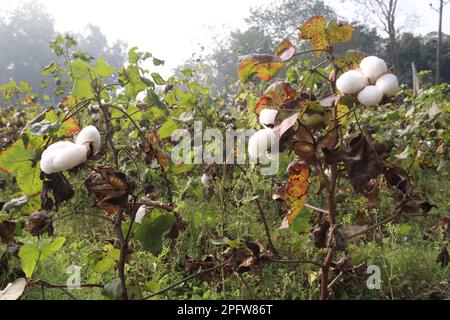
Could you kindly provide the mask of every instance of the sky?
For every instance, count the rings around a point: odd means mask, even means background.
[[[91,23],[99,26],[110,42],[120,39],[125,40],[130,47],[137,46],[142,50],[151,52],[157,57],[167,61],[161,73],[167,75],[177,66],[188,58],[201,47],[209,48],[214,40],[212,34],[221,37],[234,29],[246,27],[244,19],[248,16],[251,7],[269,4],[274,0],[142,0],[40,0],[54,18],[57,31],[64,33],[68,31],[82,32],[87,24]],[[416,33],[426,33],[437,30],[437,13],[429,8],[429,3],[432,2],[437,5],[438,0],[402,0],[410,6],[407,10],[414,12],[419,15],[412,31]],[[352,20],[361,19],[361,14],[353,8],[352,4],[339,0],[325,0],[328,4],[335,8],[338,14],[347,19]],[[0,12],[14,9],[23,0],[0,0]],[[450,33],[450,4],[444,12],[444,32]]]

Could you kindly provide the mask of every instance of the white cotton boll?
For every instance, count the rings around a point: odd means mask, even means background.
[[[56,155],[53,161],[53,165],[57,173],[58,172],[65,171],[73,168],[87,161],[87,156],[88,150],[85,146],[76,144],[71,145],[66,147],[60,150],[58,150]]]
[[[278,113],[278,111],[274,109],[264,109],[260,112],[259,117],[259,122],[262,126],[266,128],[271,125],[273,126],[275,122],[275,119]]]
[[[141,224],[144,218],[147,213],[146,206],[144,205],[142,206],[140,206],[136,213],[135,220],[136,223]]]
[[[101,137],[99,132],[96,127],[92,126],[87,126],[79,132],[79,133],[75,140],[76,144],[91,144],[92,142],[93,150],[93,154],[97,153],[100,149],[101,143]]]
[[[69,146],[73,145],[73,143],[69,141],[59,141],[47,147],[45,151],[42,153],[40,163],[40,167],[43,172],[47,174],[51,174],[54,173],[59,172],[59,170],[55,168],[54,164],[53,163],[55,158],[58,154],[60,151]]]
[[[357,93],[363,89],[364,87],[368,85],[368,80],[362,72],[355,70],[350,70],[341,75],[337,80],[336,85],[337,89],[341,92],[345,94],[353,94]]]
[[[210,180],[211,180],[210,176],[205,173],[204,173],[201,178],[201,183],[206,187],[210,185]]]
[[[363,59],[360,64],[360,67],[365,76],[369,78],[372,83],[375,83],[378,78],[382,75],[388,72],[388,69],[386,64],[384,60],[379,58],[375,56],[370,56]]]
[[[383,97],[383,95],[382,91],[375,86],[368,86],[358,94],[358,101],[362,104],[368,107],[373,106],[378,104],[382,101]]]
[[[70,141],[59,141],[47,147],[45,151],[43,152],[42,157],[45,157],[47,153],[49,153],[55,150],[57,150],[65,148],[74,144]]]
[[[397,92],[399,88],[399,84],[397,76],[393,74],[385,74],[378,79],[376,83],[376,87],[379,88],[386,97],[393,97]]]
[[[256,162],[258,158],[266,154],[276,142],[276,135],[272,129],[267,128],[258,131],[253,135],[249,139],[248,151],[251,162]]]
[[[40,170],[47,174],[51,174],[57,172],[53,164],[54,156],[55,158],[56,154],[54,151],[52,155],[51,152],[48,152],[46,156],[42,156],[40,162]]]

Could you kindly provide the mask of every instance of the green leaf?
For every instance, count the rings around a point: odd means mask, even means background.
[[[22,270],[23,270],[27,278],[31,278],[31,277],[37,266],[38,262],[46,259],[61,249],[65,241],[65,237],[58,237],[53,240],[51,239],[40,240],[39,242],[31,244],[26,244],[21,247],[19,253],[19,257],[21,261]]]
[[[44,75],[48,75],[56,71],[58,67],[58,64],[56,62],[52,61],[50,64],[42,69],[42,74]]]
[[[97,61],[97,65],[93,68],[94,73],[96,73],[99,77],[106,78],[107,78],[113,75],[116,67],[108,65],[104,59],[103,58],[99,58]]]
[[[300,214],[296,217],[290,226],[290,228],[293,232],[298,233],[303,233],[308,231],[311,227],[309,223],[312,213],[311,211],[304,208],[303,209]]]
[[[164,65],[165,62],[162,60],[155,58],[153,58],[153,64],[156,66]]]
[[[33,195],[41,190],[40,171],[38,166],[33,164],[31,160],[33,157],[33,150],[37,144],[38,146],[42,138],[31,137],[26,148],[22,140],[18,140],[6,150],[0,153],[0,171],[9,174],[16,176],[18,185],[22,192],[27,195]]]
[[[157,85],[163,85],[167,83],[162,77],[159,73],[153,72],[151,75],[154,81]]]
[[[412,228],[412,226],[408,224],[402,224],[398,226],[398,230],[399,234],[404,236],[409,234]]]
[[[77,60],[72,61],[70,65],[74,77],[77,78],[83,77],[89,73],[89,67],[90,69],[89,63],[85,61],[80,59],[75,59]]]
[[[185,68],[181,70],[181,72],[184,76],[189,77],[193,77],[193,73],[192,70],[189,69],[189,68]]]
[[[170,137],[175,130],[178,129],[178,126],[176,122],[171,118],[169,118],[161,127],[158,131],[158,136],[160,139],[164,139]]]
[[[41,259],[44,260],[58,251],[59,251],[65,242],[65,237],[58,237],[51,241],[49,241],[43,240],[40,246],[41,255]]]
[[[173,215],[161,209],[154,209],[144,218],[142,224],[136,227],[135,238],[139,240],[145,249],[151,252],[152,254],[157,255],[162,252],[163,242],[163,236],[170,230],[176,219]]]
[[[148,290],[152,292],[156,292],[160,290],[161,288],[161,284],[158,282],[151,281],[147,282],[146,286]]]
[[[32,275],[35,269],[40,258],[40,252],[36,246],[32,245],[23,245],[20,249],[19,253],[19,257],[21,261],[21,266],[27,278],[31,278]]]
[[[73,85],[72,92],[72,96],[78,99],[88,99],[93,97],[93,93],[90,80],[87,78],[82,77],[75,80]]]

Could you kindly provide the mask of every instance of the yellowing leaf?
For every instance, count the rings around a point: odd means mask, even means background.
[[[295,97],[297,93],[295,89],[288,84],[282,81],[277,81],[267,88],[265,92],[263,97],[258,101],[256,106],[255,111],[258,114],[264,109],[268,108],[277,110],[284,104]]]
[[[341,125],[346,122],[346,116],[345,116],[354,105],[355,102],[353,97],[349,96],[341,96],[337,102],[337,116]]]
[[[278,194],[274,195],[273,199],[282,199],[288,203],[291,207],[280,228],[283,229],[288,228],[300,213],[304,206],[308,196],[309,184],[309,170],[307,164],[303,162],[292,162],[288,169],[288,180],[286,185],[280,190]]]
[[[329,46],[326,36],[326,32],[325,31],[327,23],[325,18],[321,16],[315,16],[307,20],[303,25],[299,27],[300,32],[299,35],[299,40],[310,40],[314,49],[318,50],[327,49]],[[320,52],[315,52],[316,56],[320,56]]]
[[[327,21],[323,16],[315,16],[307,20],[303,25],[299,27],[299,40],[310,40],[314,49],[319,50],[326,50],[336,43],[349,41],[351,39],[354,29],[351,25],[343,23],[338,23],[334,20]],[[317,51],[314,55],[319,56],[321,52]]]
[[[367,56],[365,53],[355,50],[350,50],[344,55],[346,56],[336,59],[336,64],[341,71],[344,72],[358,68],[362,60]]]
[[[351,40],[353,32],[355,31],[355,28],[349,24],[343,23],[338,23],[334,20],[330,20],[328,25],[326,29],[327,38],[329,41],[331,45],[335,43],[346,42],[350,40]]]
[[[255,74],[260,79],[267,81],[273,78],[284,66],[284,62],[292,57],[296,51],[293,45],[289,40],[286,39],[281,42],[275,50],[275,55],[265,54],[251,54],[243,57],[237,73],[241,82],[248,82],[251,76]]]
[[[272,55],[260,54],[252,54],[244,57],[239,67],[238,71],[238,75],[241,82],[248,82],[251,76],[254,74],[259,78],[266,81],[270,80],[274,76],[282,69],[283,65],[283,61],[278,57]]]

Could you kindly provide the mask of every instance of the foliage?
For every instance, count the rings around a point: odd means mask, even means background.
[[[92,57],[76,51],[76,42],[69,36],[56,38],[50,45],[55,55],[66,59],[47,63],[41,73],[52,78],[59,88],[47,100],[40,96],[26,83],[11,82],[0,89],[7,106],[1,109],[0,144],[1,197],[0,226],[0,288],[25,277],[28,285],[22,297],[30,299],[74,297],[61,289],[67,279],[66,268],[73,264],[81,266],[83,290],[74,294],[83,298],[132,299],[173,299],[278,298],[282,299],[375,298],[431,297],[448,298],[448,261],[444,260],[449,233],[449,218],[445,211],[448,189],[448,132],[450,104],[448,83],[435,86],[425,85],[417,97],[405,86],[396,96],[371,109],[357,103],[355,97],[336,92],[336,79],[346,69],[355,67],[365,54],[353,51],[338,55],[335,51],[335,44],[349,40],[354,27],[316,16],[299,26],[301,40],[309,50],[300,51],[287,39],[270,54],[272,46],[263,52],[251,53],[234,67],[243,83],[235,83],[236,92],[227,100],[215,97],[210,88],[195,80],[198,74],[186,68],[165,80],[157,71],[163,61],[146,52],[131,47],[125,66],[113,66],[103,57]],[[224,133],[227,129],[257,127],[257,115],[266,108],[278,110],[274,131],[280,140],[280,167],[274,177],[259,175],[260,166],[229,164],[196,165],[173,161],[169,156],[176,145],[169,139],[177,128],[193,132],[195,120]],[[88,163],[63,173],[46,175],[39,170],[40,155],[51,143],[71,138],[86,125],[95,125],[104,137],[98,155],[90,154]],[[367,264],[380,265],[388,286],[379,291],[367,291]],[[418,288],[415,265],[426,275],[428,291]],[[141,222],[135,216],[142,206],[146,215]],[[202,173],[209,177],[208,184],[201,184]],[[204,148],[214,147],[211,141]]]

